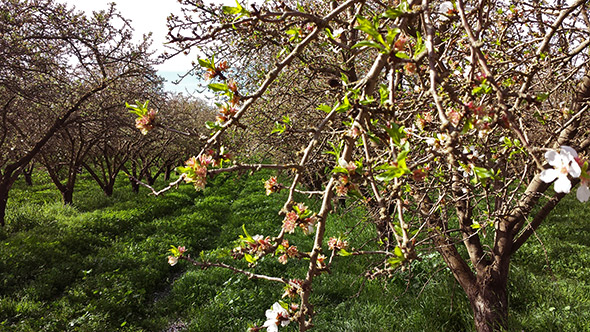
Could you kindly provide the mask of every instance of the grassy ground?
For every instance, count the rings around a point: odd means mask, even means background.
[[[106,197],[84,174],[74,197],[74,205],[65,207],[60,204],[60,197],[42,174],[37,174],[35,186],[29,188],[19,181],[10,196],[7,225],[0,234],[0,331],[245,331],[248,322],[262,324],[265,312],[282,294],[282,287],[263,281],[254,281],[224,270],[191,268],[184,261],[172,267],[165,261],[170,244],[187,246],[188,252],[231,262],[223,253],[242,232],[241,228],[244,223],[251,234],[274,234],[282,223],[277,213],[285,194],[265,196],[262,186],[265,175],[217,177],[203,192],[197,193],[188,185],[158,198],[148,197],[143,189],[138,195],[132,193],[125,179],[117,183],[113,197]],[[317,311],[314,321],[318,331],[472,331],[470,310],[464,295],[438,257],[431,259],[413,263],[411,271],[397,273],[388,279],[366,281],[362,277],[370,262],[364,258],[342,257],[335,265],[331,275],[322,275],[314,286],[313,302]],[[512,261],[510,286],[510,331],[590,331],[590,250],[589,225],[590,207],[569,200],[562,203],[538,232],[538,237],[523,247]],[[305,261],[281,265],[274,259],[268,259],[256,268],[257,272],[280,275],[286,272],[295,277],[304,278]],[[354,210],[346,215],[333,217],[331,225],[353,225],[364,217],[360,212]],[[372,233],[368,230],[352,242],[361,243]],[[327,228],[328,235],[337,235],[336,227]],[[280,331],[296,331],[290,326]]]

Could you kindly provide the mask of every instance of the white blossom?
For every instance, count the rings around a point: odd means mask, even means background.
[[[267,319],[263,326],[266,327],[268,332],[278,332],[278,327],[279,325],[283,326],[287,326],[290,322],[289,315],[288,311],[281,306],[278,302],[275,302],[271,309],[267,310],[265,314]]]
[[[579,177],[581,175],[581,171],[580,167],[576,161],[577,154],[575,150],[568,146],[561,146],[560,152],[550,150],[545,153],[545,156],[548,162],[554,168],[545,170],[540,174],[540,178],[543,182],[548,183],[555,181],[554,188],[557,193],[569,193],[571,188],[571,183],[568,178],[568,174],[575,178]]]

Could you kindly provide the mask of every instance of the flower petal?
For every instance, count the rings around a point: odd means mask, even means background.
[[[572,177],[577,178],[581,175],[581,170],[579,164],[574,160],[572,161],[571,161],[567,168],[568,172]]]
[[[571,188],[571,183],[566,174],[562,174],[562,175],[558,177],[554,184],[554,189],[556,193],[569,193]]]
[[[550,183],[554,181],[558,176],[560,173],[555,169],[545,169],[540,175],[540,180],[546,183]]]
[[[572,148],[568,146],[561,146],[561,151],[562,153],[565,152],[570,155],[571,155],[572,159],[573,159],[578,156],[577,152]]]
[[[545,153],[545,157],[550,165],[556,167],[560,167],[563,165],[563,161],[561,155],[557,153],[557,152],[553,150],[550,150]]]
[[[578,187],[576,195],[578,200],[581,202],[585,202],[589,200],[590,198],[590,190],[588,186],[584,184],[582,184]]]

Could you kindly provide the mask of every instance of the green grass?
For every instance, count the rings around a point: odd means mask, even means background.
[[[59,195],[42,173],[36,173],[33,188],[17,181],[9,199],[7,225],[0,232],[0,331],[164,331],[171,326],[184,327],[183,331],[245,331],[248,322],[263,324],[265,311],[282,296],[282,286],[265,281],[251,280],[226,270],[193,268],[183,261],[172,268],[165,262],[169,245],[185,245],[189,253],[245,266],[225,255],[245,224],[250,234],[273,235],[280,227],[282,218],[277,214],[287,193],[265,196],[262,184],[268,173],[237,177],[225,175],[214,178],[203,192],[195,192],[191,186],[183,186],[158,198],[148,196],[144,187],[139,194],[132,193],[126,178],[120,177],[112,197],[106,197],[94,183],[83,174],[76,189],[73,206],[62,206]],[[409,270],[397,272],[387,279],[366,280],[365,273],[372,265],[369,257],[342,257],[336,261],[330,274],[317,277],[312,298],[317,314],[313,319],[318,331],[473,331],[471,311],[462,291],[437,255],[412,264]],[[567,198],[537,232],[543,244],[534,238],[522,247],[512,261],[509,285],[510,301],[510,331],[590,331],[590,268],[589,207]],[[265,257],[254,270],[259,273],[304,278],[308,262],[293,260],[284,266],[271,257]],[[352,209],[348,214],[331,216],[326,231],[328,236],[336,236],[365,218],[361,209]],[[311,249],[311,239],[298,232],[288,238],[302,250]],[[374,230],[369,226],[350,241],[354,247],[372,238]],[[316,212],[319,204],[298,196],[296,201],[306,201]],[[280,331],[296,331],[292,324]]]

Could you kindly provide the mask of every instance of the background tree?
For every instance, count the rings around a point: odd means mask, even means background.
[[[80,112],[95,94],[111,86],[118,81],[145,75],[150,69],[150,64],[147,39],[138,45],[131,44],[131,30],[126,21],[122,19],[112,5],[108,10],[94,13],[91,17],[87,17],[51,0],[11,0],[3,2],[0,8],[0,29],[2,33],[0,40],[0,103],[2,107],[2,134],[0,144],[1,157],[0,164],[0,224],[4,224],[4,214],[9,191],[16,178],[57,132],[66,126],[71,116]]]
[[[590,31],[585,1],[539,3],[490,1],[469,2],[411,1],[352,1],[305,4],[286,1],[251,7],[209,7],[198,1],[184,1],[186,16],[170,18],[170,39],[177,44],[179,53],[199,46],[210,56],[198,62],[221,100],[217,121],[208,125],[214,131],[199,154],[186,162],[181,179],[202,189],[207,174],[248,169],[292,169],[291,184],[283,187],[274,176],[265,185],[268,194],[288,187],[288,197],[280,213],[285,217],[277,236],[242,236],[232,253],[235,258],[242,258],[253,264],[272,253],[285,263],[289,258],[309,258],[309,270],[303,279],[263,275],[221,263],[198,261],[186,255],[184,247],[171,249],[170,264],[185,259],[198,266],[219,266],[256,278],[284,283],[287,295],[300,299],[286,307],[275,302],[264,325],[251,328],[275,330],[295,320],[303,332],[313,327],[311,297],[313,280],[338,262],[337,256],[373,255],[379,267],[371,275],[387,274],[437,250],[469,298],[477,331],[505,330],[508,312],[507,282],[511,257],[532,234],[558,202],[579,183],[575,193],[581,202],[590,197],[587,155],[590,147],[588,100],[590,93],[590,77],[587,72]],[[291,155],[268,164],[246,165],[239,159],[230,167],[219,165],[218,153],[209,149],[221,144],[221,138],[231,131],[254,139],[245,142],[265,141],[264,126],[252,131],[260,118],[267,125],[266,132],[287,136],[282,151]],[[343,234],[352,241],[365,225],[336,234],[325,234],[332,201],[339,196],[355,199],[366,208],[378,238],[370,249],[349,249]],[[307,192],[299,186],[327,142],[331,148],[326,155],[328,170],[320,191]],[[300,227],[305,234],[315,233],[310,252],[299,252],[286,242]],[[334,88],[342,86],[335,96],[314,94],[326,80],[311,68],[331,68]],[[318,194],[318,213],[297,202],[297,193]],[[279,108],[281,95],[295,98],[295,107]],[[263,47],[264,57],[247,56],[256,45]],[[288,113],[288,119],[278,121],[272,110]],[[297,165],[282,162],[298,158]]]

